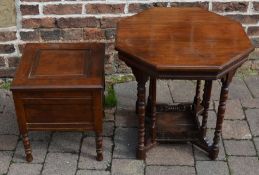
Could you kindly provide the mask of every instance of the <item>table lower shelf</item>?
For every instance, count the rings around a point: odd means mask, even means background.
[[[162,113],[158,112],[157,115],[157,141],[192,141],[196,140],[199,136],[199,127],[196,122],[191,111],[188,111],[184,112],[164,112]]]
[[[201,134],[199,119],[198,121],[198,116],[202,114],[204,108],[200,105],[196,106],[186,103],[185,104],[171,105],[167,105],[161,104],[157,105],[157,112],[156,119],[157,117],[156,128],[156,142],[151,142],[149,135],[153,132],[150,132],[150,126],[151,122],[150,117],[147,121],[146,136],[146,150],[150,149],[158,143],[173,143],[177,142],[178,143],[191,142],[205,151],[209,153],[213,160],[214,159],[213,154],[210,153],[212,148],[207,139],[202,137],[202,132]]]

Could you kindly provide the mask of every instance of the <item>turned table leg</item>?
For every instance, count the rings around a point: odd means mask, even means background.
[[[200,104],[201,101],[200,96],[201,81],[202,80],[197,80],[196,87],[196,91],[193,104],[195,104],[192,106],[195,106],[197,108]],[[197,109],[196,110],[197,112]]]
[[[149,103],[151,118],[151,128],[152,126],[151,131],[151,141],[152,143],[156,143],[156,128],[157,130],[156,125],[156,78],[152,78],[154,77],[150,78],[150,96],[151,96],[149,100],[151,101],[149,101],[150,105]]]
[[[208,111],[210,103],[211,94],[212,86],[212,80],[206,80],[205,83],[204,88],[203,101],[203,105],[204,109],[202,115],[203,116],[202,121],[201,130],[202,138],[206,137],[207,123],[208,115]]]
[[[33,159],[31,147],[28,135],[27,133],[23,134],[22,135],[23,143],[26,156],[26,160],[27,162],[31,162]]]
[[[137,83],[137,107],[138,125],[138,140],[137,151],[136,155],[137,159],[141,159],[141,160],[145,159],[145,118],[145,95],[146,87],[145,87],[148,77],[142,72],[134,68],[132,68],[133,74],[135,75]]]
[[[211,149],[209,155],[212,160],[215,160],[218,156],[219,151],[219,147],[220,135],[222,131],[222,123],[223,125],[224,116],[226,108],[226,103],[228,96],[229,89],[229,85],[231,81],[234,74],[234,73],[227,75],[226,78],[222,79],[222,84],[220,98],[218,109],[216,126],[214,134],[213,143],[211,147]]]

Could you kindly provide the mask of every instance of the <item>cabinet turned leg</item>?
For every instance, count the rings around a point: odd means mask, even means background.
[[[32,162],[33,159],[31,147],[29,139],[28,134],[24,134],[22,135],[23,139],[23,143],[25,151],[26,157],[26,161],[28,162]]]
[[[210,103],[211,94],[212,86],[212,80],[206,80],[205,83],[204,87],[203,102],[204,109],[202,115],[203,116],[202,121],[201,130],[202,138],[206,137],[207,123],[208,115],[208,111]]]
[[[98,161],[102,161],[103,159],[103,142],[102,144],[103,140],[102,133],[96,133],[96,151],[97,155],[96,160]]]
[[[156,78],[151,78],[150,81],[150,91],[151,89],[150,96],[150,115],[152,120],[151,127],[152,125],[151,132],[151,139],[152,143],[156,143],[156,128],[157,130],[156,125]]]
[[[222,80],[222,84],[220,98],[218,109],[217,119],[215,132],[214,133],[213,143],[211,147],[210,153],[209,155],[212,160],[215,160],[218,156],[219,150],[219,146],[220,136],[222,129],[222,125],[224,117],[226,106],[226,101],[228,97],[228,93],[229,89],[228,90],[229,84],[229,80]]]

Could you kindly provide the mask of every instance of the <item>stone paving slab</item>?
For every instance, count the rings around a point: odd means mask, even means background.
[[[259,97],[259,87],[258,89],[259,85],[259,77],[257,76],[250,76],[248,77],[247,77],[244,79],[246,84],[247,84],[247,86],[250,90],[252,93],[253,97],[257,97],[255,98]]]
[[[197,174],[200,175],[229,175],[229,171],[228,167],[227,162],[221,161],[198,161],[196,162],[196,166]]]
[[[81,139],[82,137],[82,133],[76,132],[57,132],[53,134],[52,140],[49,147],[49,152],[66,152],[75,153],[79,152]]]
[[[226,106],[225,117],[223,118],[227,119],[231,119],[233,120],[238,119],[240,120],[245,118],[244,112],[242,108],[241,103],[239,99],[235,99],[233,100],[227,100]],[[219,102],[217,101],[215,101],[215,107],[217,113],[218,110],[218,106]]]
[[[195,160],[206,161],[210,160],[209,156],[208,158],[208,153],[207,153],[199,148],[195,146],[192,148],[194,148],[194,152]],[[226,160],[225,148],[224,147],[223,143],[222,138],[220,138],[219,147],[219,154],[217,160]],[[214,129],[207,129],[207,133],[206,138],[208,139],[209,143],[212,143],[214,136]]]
[[[137,129],[133,128],[116,128],[115,133],[114,139],[115,145],[113,154],[113,158],[135,158],[136,154],[135,155],[137,143]]]
[[[252,96],[250,92],[250,91],[243,80],[239,78],[234,77],[230,85],[229,90],[229,99],[251,99],[252,97]]]
[[[116,113],[115,125],[118,127],[126,127],[130,128],[133,127],[137,127],[137,119],[136,114],[134,110],[126,109],[118,109]]]
[[[145,175],[195,175],[195,169],[194,167],[186,166],[147,166],[146,168]]]
[[[0,154],[0,174],[7,174],[8,170],[11,160],[12,160],[13,152],[9,151],[1,151]]]
[[[144,175],[144,166],[145,166],[143,161],[138,160],[124,159],[113,159],[112,164],[112,170],[111,168],[112,175]]]
[[[259,173],[259,164],[258,157],[240,157],[230,156],[228,159],[230,170],[231,174],[238,175],[258,175]]]
[[[135,154],[137,142],[137,118],[135,113],[136,89],[136,82],[131,82],[115,85],[115,89],[117,94],[119,103],[116,109],[105,109],[106,115],[104,125],[104,161],[100,162],[95,160],[96,152],[94,133],[86,132],[82,133],[74,132],[29,132],[29,137],[31,142],[34,159],[32,163],[26,163],[22,143],[19,137],[11,91],[0,90],[0,98],[4,96],[4,102],[0,107],[0,139],[5,141],[0,143],[0,173],[21,175],[26,174],[47,174],[67,174],[80,175],[84,174],[99,175],[104,175],[117,174],[121,175],[150,174],[190,175],[195,174],[229,174],[234,175],[238,174],[255,175],[259,174],[258,156],[259,148],[259,132],[258,128],[259,104],[259,95],[255,86],[259,83],[259,76],[254,77],[247,77],[244,81],[235,77],[230,88],[230,98],[228,101],[226,115],[223,127],[223,141],[220,141],[220,150],[218,159],[215,161],[210,161],[207,154],[194,146],[190,144],[160,144],[148,151],[146,161],[142,161],[136,160]],[[158,93],[158,101],[169,103],[176,101],[192,101],[196,83],[195,81],[157,81]],[[216,80],[213,84],[212,99],[210,106],[208,122],[208,129],[207,134],[210,141],[213,137],[216,118],[216,107],[220,91],[220,83]],[[146,92],[148,95],[148,87]]]
[[[77,167],[78,154],[64,153],[48,153],[46,159],[43,170],[42,174],[45,175],[55,175],[59,174],[66,175],[74,175],[76,171]]]
[[[40,175],[41,173],[42,165],[40,164],[34,164],[18,163],[13,163],[15,164],[11,164],[8,175]]]
[[[0,139],[1,143],[0,146],[0,150],[5,150],[5,151],[7,150],[11,151],[9,150],[14,150],[16,147],[18,139],[18,136],[12,135],[0,135]]]
[[[146,164],[149,165],[183,165],[194,166],[194,160],[192,146],[189,144],[166,144],[162,145],[162,144],[148,151],[146,159]]]
[[[110,172],[109,171],[105,171],[91,170],[78,170],[76,174],[77,175],[110,175]]]
[[[93,137],[86,137],[88,138],[84,138],[82,145],[79,161],[78,166],[81,169],[88,169],[105,170],[111,166],[112,152],[112,148],[113,144],[111,139],[106,137],[104,137],[103,142],[103,157],[104,157],[103,161],[96,161],[96,157],[95,138]]]
[[[228,155],[249,156],[256,156],[256,153],[254,145],[252,141],[248,140],[225,140],[224,142],[227,156]]]
[[[251,131],[253,136],[259,136],[259,116],[258,118],[259,114],[259,109],[249,109],[245,111],[248,122],[250,126]]]
[[[241,99],[242,106],[246,108],[259,108],[259,98],[255,98],[257,99]]]
[[[32,141],[31,140],[31,144],[33,159],[33,163],[44,163],[45,158],[47,153],[48,142]],[[22,141],[19,141],[18,145],[17,145],[13,159],[13,162],[21,162],[26,163],[25,155],[24,151],[24,147]]]
[[[232,120],[225,120],[223,124],[223,129],[222,135],[224,139],[251,139],[252,137],[252,136],[249,129],[248,125],[246,121],[236,120],[230,121]]]

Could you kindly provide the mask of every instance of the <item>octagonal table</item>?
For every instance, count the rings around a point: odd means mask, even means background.
[[[137,93],[136,110],[138,117],[138,135],[137,158],[144,159],[146,151],[157,143],[157,141],[190,141],[209,153],[209,157],[213,160],[217,158],[219,150],[219,142],[229,89],[228,88],[233,76],[238,68],[247,60],[247,57],[254,49],[242,26],[237,22],[227,18],[199,8],[153,8],[132,16],[121,20],[118,24],[116,42],[116,49],[119,53],[119,58],[125,62],[131,68],[137,82]],[[173,105],[168,105],[156,104],[156,79],[168,79],[197,80],[196,92],[193,103],[189,103]],[[212,80],[221,79],[222,84],[215,131],[212,144],[209,144],[206,138],[207,121],[212,85]],[[150,76],[150,82],[148,102],[146,109],[145,94],[145,85]],[[202,101],[200,97],[201,80],[205,80]],[[198,115],[202,115],[201,125],[198,120]]]

